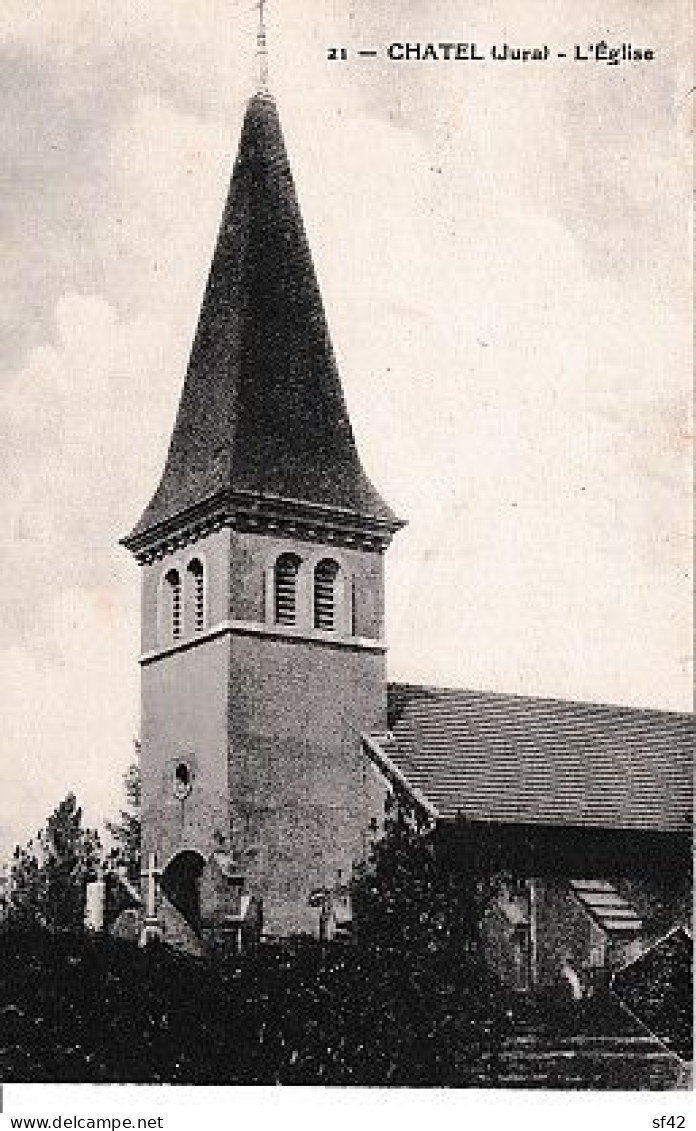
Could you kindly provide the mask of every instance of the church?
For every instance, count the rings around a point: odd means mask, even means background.
[[[368,480],[357,453],[274,99],[262,88],[248,107],[166,462],[157,490],[124,543],[142,572],[141,739],[143,854],[157,865],[160,895],[152,910],[167,941],[204,939],[209,929],[239,915],[240,900],[262,905],[265,934],[318,933],[318,893],[344,893],[354,865],[365,860],[383,822],[385,798],[390,792],[420,814],[425,830],[464,855],[494,828],[502,870],[512,860],[522,880],[502,890],[484,925],[491,962],[506,982],[521,989],[552,978],[559,962],[605,967],[687,921],[690,898],[691,718],[673,713],[388,683],[384,621],[384,560],[403,523]]]

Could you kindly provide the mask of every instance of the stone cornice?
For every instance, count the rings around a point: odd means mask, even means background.
[[[227,527],[237,530],[299,538],[381,552],[388,546],[394,533],[405,524],[402,520],[387,521],[361,515],[353,511],[311,502],[236,490],[221,492],[145,531],[127,536],[120,542],[134,554],[139,564],[147,564],[181,548],[217,530]]]
[[[171,655],[192,649],[212,640],[225,636],[265,637],[296,643],[308,643],[338,649],[345,649],[355,651],[381,653],[386,652],[386,643],[382,640],[355,636],[349,637],[341,637],[331,633],[318,630],[308,631],[288,626],[269,625],[263,622],[257,622],[237,620],[224,620],[204,631],[145,653],[139,659],[140,666],[145,666]]]

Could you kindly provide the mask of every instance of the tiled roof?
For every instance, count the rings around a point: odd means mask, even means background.
[[[249,103],[164,473],[153,499],[126,542],[223,492],[238,491],[252,496],[299,500],[324,508],[336,508],[394,528],[401,525],[370,483],[361,467],[342,391],[275,103],[268,95],[257,95]]]
[[[368,748],[394,770],[394,776],[426,801],[431,813],[447,820],[460,814],[468,820],[623,829],[677,831],[689,828],[692,808],[692,763],[694,721],[691,715],[595,704],[520,697],[502,694],[394,684],[389,686],[389,736],[372,736]]]

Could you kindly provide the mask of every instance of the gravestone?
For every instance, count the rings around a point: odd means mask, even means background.
[[[88,882],[86,886],[84,923],[87,931],[100,932],[104,929],[105,921],[106,897],[106,883],[104,879]]]
[[[263,919],[262,901],[257,894],[248,890],[246,878],[233,856],[225,852],[215,851],[209,859],[201,877],[202,936],[207,946],[211,949],[237,955],[254,951],[260,942]]]

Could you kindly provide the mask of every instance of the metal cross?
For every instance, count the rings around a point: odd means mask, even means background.
[[[259,13],[259,21],[257,35],[257,57],[259,65],[259,72],[258,79],[260,92],[267,92],[269,76],[266,32],[265,15],[265,9],[267,0],[258,0],[255,6]]]

